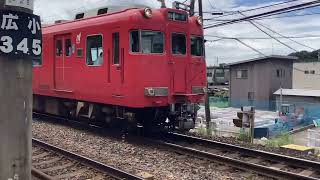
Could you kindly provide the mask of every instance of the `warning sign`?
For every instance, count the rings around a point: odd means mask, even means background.
[[[33,10],[33,0],[6,0],[5,6],[6,5],[11,6],[15,6],[25,8],[32,10]]]

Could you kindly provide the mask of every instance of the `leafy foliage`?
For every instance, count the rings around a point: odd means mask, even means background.
[[[294,56],[299,58],[299,60],[297,61],[304,62],[311,62],[318,61],[318,53],[320,50],[316,50],[318,51],[307,52],[309,51],[302,51],[290,54],[288,55],[290,56]]]

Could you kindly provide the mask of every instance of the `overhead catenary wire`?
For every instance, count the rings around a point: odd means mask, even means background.
[[[255,18],[267,17],[273,15],[283,13],[281,14],[286,13],[296,11],[313,7],[316,7],[320,5],[320,0],[316,0],[316,1],[309,2],[291,6],[279,9],[266,12],[258,14],[252,15],[246,17],[233,20],[227,22],[219,23],[217,24],[204,27],[204,29],[207,29],[222,26],[237,23],[250,20],[255,20]]]
[[[275,6],[277,6],[290,3],[295,2],[300,0],[290,0],[288,1],[282,2],[269,5],[259,7],[255,8],[254,8],[243,10],[241,11],[240,9],[240,12],[248,12],[262,9],[269,8]],[[215,18],[227,17],[228,16],[234,15],[239,13],[239,11],[230,11],[232,12],[228,12],[229,14],[224,15],[216,17]],[[210,12],[205,12],[208,13],[212,13]],[[214,7],[213,9],[215,9]]]

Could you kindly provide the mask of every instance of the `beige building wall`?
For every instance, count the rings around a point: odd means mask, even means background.
[[[320,62],[311,62],[309,63],[294,63],[293,68],[293,89],[309,89],[320,90]]]

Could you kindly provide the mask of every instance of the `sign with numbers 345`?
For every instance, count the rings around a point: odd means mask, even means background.
[[[4,5],[14,6],[21,7],[33,10],[33,0],[6,0],[6,4]]]
[[[40,58],[42,51],[41,44],[42,43],[41,24],[40,17],[32,14],[22,12],[18,12],[9,10],[1,10],[0,13],[0,56],[12,56],[22,58]]]

